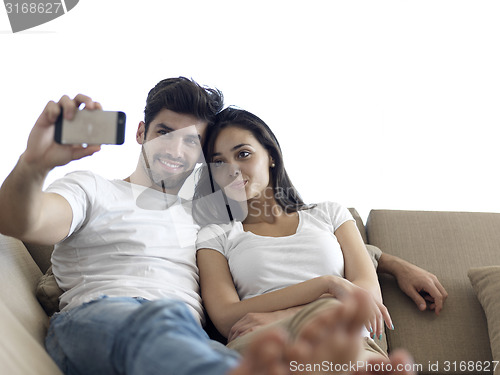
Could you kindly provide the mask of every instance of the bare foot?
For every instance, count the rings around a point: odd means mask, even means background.
[[[290,373],[289,362],[285,359],[287,348],[287,336],[285,332],[275,329],[271,329],[261,333],[254,338],[244,353],[242,362],[239,367],[231,371],[228,375],[286,375]]]
[[[389,359],[381,357],[372,359],[353,371],[351,364],[356,363],[361,349],[361,343],[360,330],[366,320],[363,296],[360,295],[349,301],[323,311],[313,318],[301,330],[295,340],[291,341],[285,332],[275,329],[270,329],[261,333],[254,338],[245,352],[240,366],[227,375],[286,375],[345,374],[362,375],[385,374],[414,375],[411,358],[405,351],[395,351]]]
[[[360,333],[367,316],[365,307],[367,300],[364,294],[358,294],[351,300],[322,311],[303,327],[299,333],[292,349],[289,349],[289,356],[296,358],[290,364],[290,370],[295,374],[333,374],[346,373],[352,363],[356,363],[362,347],[362,339]]]

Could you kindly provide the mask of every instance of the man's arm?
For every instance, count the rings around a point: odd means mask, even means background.
[[[21,156],[19,162],[5,181],[0,191],[0,204],[2,208],[0,215],[0,232],[7,235],[29,242],[45,244],[55,244],[64,238],[69,231],[72,218],[72,212],[68,202],[59,195],[41,192],[45,177],[29,164],[25,162]]]
[[[390,274],[395,277],[401,290],[409,296],[415,303],[422,312],[427,308],[426,300],[429,304],[429,308],[435,311],[437,316],[442,309],[444,302],[448,296],[448,294],[435,275],[417,266],[397,257],[383,252],[378,261],[378,265],[377,272]]]
[[[21,156],[15,168],[6,179],[0,189],[0,233],[18,238],[25,241],[47,244],[54,244],[61,240],[68,234],[72,219],[72,211],[68,202],[62,197],[56,194],[42,192],[43,184],[48,174],[54,167],[59,166],[92,154],[99,150],[100,146],[93,146],[85,148],[79,146],[61,145],[54,142],[54,124],[62,109],[66,119],[72,119],[81,104],[85,104],[86,109],[101,109],[100,104],[92,101],[89,97],[79,94],[72,101],[68,96],[63,96],[58,103],[49,102],[38,119],[30,134],[26,150]]]

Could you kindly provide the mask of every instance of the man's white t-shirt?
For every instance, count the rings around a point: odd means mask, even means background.
[[[334,232],[345,222],[354,219],[346,208],[336,203],[330,202],[323,202],[310,209],[298,211],[299,223],[295,234],[283,237],[260,236],[253,233],[244,231],[241,221],[219,225],[213,224],[200,229],[196,245],[197,249],[207,248],[218,251],[224,255],[227,259],[236,289],[241,300],[253,297],[299,283],[322,275],[333,275],[344,277],[344,261],[343,254]]]
[[[199,227],[192,218],[190,202],[185,202],[176,196],[169,196],[153,189],[119,180],[109,181],[90,172],[74,172],[51,184],[46,191],[59,194],[70,203],[73,213],[73,219],[68,237],[55,246],[52,256],[53,271],[60,287],[65,291],[60,300],[61,310],[69,309],[102,296],[117,296],[140,297],[150,300],[169,298],[185,302],[198,320],[203,321],[203,313],[199,291],[199,280],[195,254],[195,240]]]

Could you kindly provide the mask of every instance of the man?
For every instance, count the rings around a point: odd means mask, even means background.
[[[49,102],[30,133],[26,150],[0,190],[0,232],[29,242],[56,244],[52,259],[54,273],[60,287],[65,291],[60,300],[61,312],[52,318],[46,341],[47,351],[66,374],[157,374],[225,374],[233,370],[239,374],[251,373],[254,369],[245,362],[238,369],[239,356],[217,342],[210,340],[201,327],[203,314],[199,292],[194,243],[198,226],[192,220],[189,204],[178,198],[177,194],[194,167],[201,159],[201,143],[206,129],[222,106],[222,94],[216,90],[203,87],[183,77],[160,81],[149,93],[145,110],[145,121],[139,124],[136,138],[142,149],[136,169],[129,177],[123,180],[108,181],[89,172],[72,173],[42,191],[43,182],[51,169],[99,152],[100,146],[87,147],[60,145],[53,141],[54,123],[61,111],[70,120],[83,103],[85,110],[101,110],[100,104],[83,95],[78,95],[72,100],[64,95],[58,103]],[[397,280],[411,291],[424,289],[433,297],[438,312],[446,295],[435,290],[436,282],[422,281],[431,274],[414,267],[414,281],[407,274]],[[381,255],[379,268],[392,273],[409,266],[403,261]],[[243,319],[247,331],[252,330],[261,323]],[[283,353],[286,349],[283,342],[270,337],[268,342],[278,344]],[[254,362],[258,361],[260,347],[253,351]],[[271,374],[264,359],[260,364]]]

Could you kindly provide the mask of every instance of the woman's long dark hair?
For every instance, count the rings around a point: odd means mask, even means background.
[[[226,196],[214,180],[210,165],[212,161],[216,139],[222,130],[229,127],[236,127],[250,131],[253,135],[268,152],[275,164],[270,170],[274,196],[277,203],[287,214],[311,207],[306,205],[293,185],[285,169],[281,149],[278,141],[274,134],[265,122],[255,115],[247,111],[233,107],[228,107],[216,116],[215,124],[207,128],[206,139],[203,146],[203,151],[207,164],[201,168],[200,177],[195,190],[193,205],[193,216],[200,225],[227,223],[233,220],[243,221],[245,217],[239,204]]]

